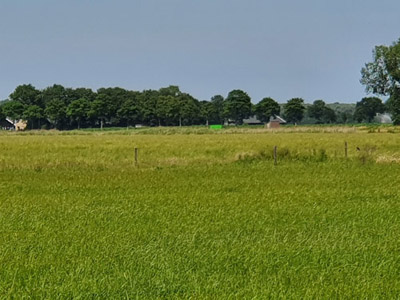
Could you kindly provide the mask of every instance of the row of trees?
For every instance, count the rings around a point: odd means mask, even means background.
[[[311,105],[306,105],[302,98],[293,98],[283,105],[278,104],[274,99],[268,97],[253,105],[247,93],[241,90],[234,90],[229,93],[226,98],[220,95],[213,96],[210,101],[199,101],[187,93],[181,92],[178,86],[170,86],[157,90],[131,91],[120,88],[100,88],[96,92],[86,88],[66,88],[60,85],[56,85],[40,90],[28,84],[18,86],[8,99],[0,104],[0,119],[8,118],[14,120],[23,119],[28,120],[29,128],[48,128],[69,129],[85,127],[103,127],[105,123],[109,126],[128,126],[140,123],[151,126],[156,126],[210,124],[223,124],[225,120],[230,120],[237,124],[241,124],[244,118],[255,114],[260,121],[267,122],[272,117],[282,114],[287,121],[293,123],[300,123],[305,116],[313,119],[315,123],[326,123],[345,122],[349,121],[349,116],[338,116],[333,109],[328,107],[323,100],[317,100]],[[365,98],[357,104],[353,118],[360,122],[364,121],[371,122],[376,112],[386,111],[385,106],[379,98]]]

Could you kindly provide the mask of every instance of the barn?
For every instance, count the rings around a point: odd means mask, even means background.
[[[281,125],[287,124],[287,123],[284,119],[279,116],[274,117],[276,118],[271,117],[269,123],[266,124],[266,127],[272,129],[280,128]]]

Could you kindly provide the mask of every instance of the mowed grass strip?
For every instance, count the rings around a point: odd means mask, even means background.
[[[334,152],[343,150],[343,140],[348,140],[351,145],[370,145],[372,158],[381,153],[395,155],[399,140],[394,134],[311,134],[297,133],[281,135],[238,134],[222,135],[155,135],[131,136],[127,135],[49,136],[23,136],[1,137],[0,196],[0,297],[5,298],[200,298],[395,298],[400,295],[399,272],[400,197],[398,192],[400,165],[395,163],[377,163],[373,160],[363,161],[355,149],[347,161]],[[270,158],[254,155],[249,159],[238,159],[238,153],[257,153],[279,143],[300,157],[311,157],[313,149],[325,149],[327,160],[294,159],[281,160],[276,168]],[[133,165],[133,146],[141,148],[139,168]]]

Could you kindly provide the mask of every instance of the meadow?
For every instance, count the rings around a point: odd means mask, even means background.
[[[237,128],[215,131],[204,128],[153,128],[141,130],[0,132],[0,299],[247,299],[280,298],[298,299],[365,298],[400,298],[400,140],[399,129],[394,127],[289,127],[281,130],[271,131],[260,128]],[[273,159],[273,146],[278,146],[277,166]],[[139,149],[138,165],[134,161],[134,147]],[[345,157],[344,142],[348,142],[348,156]]]

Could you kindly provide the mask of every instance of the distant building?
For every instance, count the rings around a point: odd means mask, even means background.
[[[271,117],[269,123],[267,123],[266,127],[270,129],[273,129],[280,128],[281,125],[283,125],[287,123],[284,119],[279,116],[274,117],[276,118]]]
[[[254,115],[242,120],[243,125],[264,125],[265,123],[260,120]],[[277,116],[274,118],[271,117],[270,122],[266,125],[269,129],[268,124],[273,123],[271,126],[279,126],[287,123],[284,119],[279,116]],[[235,121],[231,119],[226,119],[224,123],[225,126],[231,126],[235,125]],[[273,128],[278,128],[276,127],[270,127]]]
[[[261,121],[255,116],[250,116],[249,118],[245,119],[243,119],[243,124],[250,125],[261,125],[265,124]]]
[[[5,121],[9,124],[11,124],[13,128],[9,128],[9,130],[13,130],[20,131],[25,130],[27,126],[27,121],[23,120],[12,121],[11,119],[7,118]]]
[[[0,128],[4,130],[14,130],[15,128],[14,124],[6,119],[7,120],[4,120],[0,121]]]

